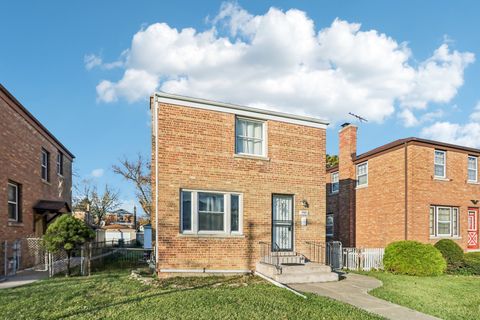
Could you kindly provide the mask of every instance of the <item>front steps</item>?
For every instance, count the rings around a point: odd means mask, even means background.
[[[261,262],[256,263],[256,272],[258,272],[265,276],[283,284],[300,283],[327,282],[338,281],[339,278],[337,273],[332,272],[331,267],[322,264],[309,262],[301,264],[291,263],[281,265],[281,271],[276,269],[275,265]]]

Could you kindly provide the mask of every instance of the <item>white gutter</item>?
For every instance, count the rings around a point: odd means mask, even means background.
[[[159,224],[158,223],[158,109],[159,109],[156,95],[154,95],[153,104],[154,102],[154,115],[155,119],[154,120],[155,126],[154,124],[155,132],[155,225],[156,223],[155,230],[155,265],[158,266],[158,262],[159,258],[158,253],[158,238],[159,234],[158,229]]]

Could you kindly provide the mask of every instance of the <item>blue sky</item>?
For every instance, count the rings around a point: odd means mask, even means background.
[[[0,4],[0,81],[76,155],[75,168],[81,177],[91,177],[100,187],[107,182],[118,187],[123,200],[130,206],[134,197],[132,188],[111,172],[111,167],[121,156],[150,155],[150,134],[147,92],[156,89],[233,102],[328,118],[333,121],[327,133],[327,152],[336,153],[338,124],[349,121],[348,110],[370,119],[367,124],[359,124],[359,153],[395,139],[410,136],[419,136],[480,147],[480,111],[479,74],[480,43],[478,39],[480,3],[476,1],[441,2],[437,1],[332,1],[244,1],[224,3],[220,1],[134,1],[89,1],[67,2],[11,1]],[[231,74],[239,77],[234,82]]]

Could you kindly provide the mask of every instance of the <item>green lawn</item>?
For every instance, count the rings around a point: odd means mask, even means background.
[[[371,272],[366,274],[380,279],[383,283],[382,287],[373,290],[369,293],[375,296],[429,314],[445,319],[480,319],[480,277],[470,276],[464,276],[444,275],[436,277],[420,277],[397,275],[381,272]]]
[[[130,319],[266,319],[381,319],[372,315],[345,304],[313,295],[308,295],[308,299],[303,299],[286,290],[278,288],[256,277],[250,276],[194,278],[177,278],[160,282],[155,286],[142,284],[136,280],[131,279],[126,271],[111,271],[98,273],[90,277],[56,278],[13,289],[0,290],[0,319]]]

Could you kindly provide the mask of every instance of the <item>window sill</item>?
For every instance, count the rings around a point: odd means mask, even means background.
[[[178,237],[195,238],[245,238],[245,235],[241,234],[224,234],[226,233],[220,234],[204,234],[184,233],[180,233],[179,232]]]
[[[24,223],[23,222],[9,221],[8,222],[8,226],[11,227],[24,227]]]
[[[437,177],[433,177],[433,180],[448,182],[452,180],[448,178]]]
[[[467,184],[476,185],[480,185],[480,182],[476,181],[467,181]]]
[[[451,237],[453,236],[430,236],[429,239],[433,240],[440,239],[445,239],[456,240],[460,240],[463,238],[458,236]]]
[[[270,161],[270,158],[263,156],[252,155],[242,154],[234,154],[234,158],[248,159],[255,160]]]
[[[47,181],[48,180],[41,179],[42,183],[47,184],[45,185],[51,186],[51,182]]]
[[[339,194],[339,191],[336,191],[328,193],[331,195],[335,195]]]
[[[368,187],[368,184],[364,185],[356,186],[355,188],[356,190],[366,188]]]

